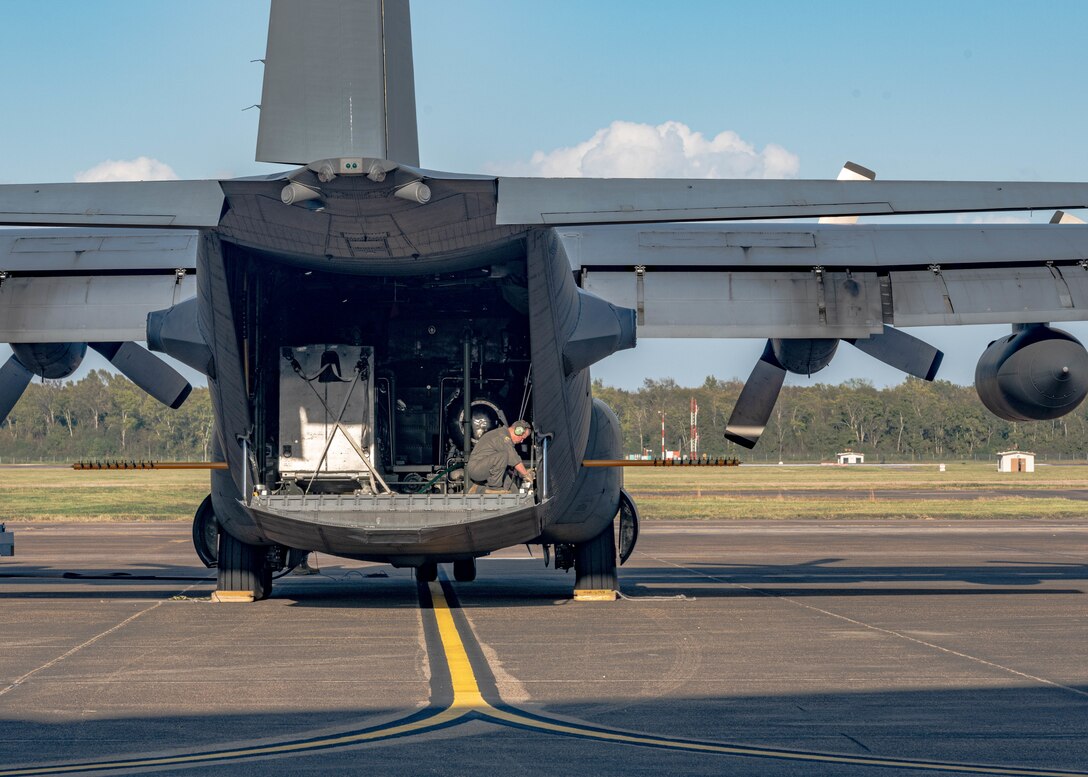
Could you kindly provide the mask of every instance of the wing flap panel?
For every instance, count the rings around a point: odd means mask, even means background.
[[[36,229],[32,230],[0,230],[0,270],[11,272],[85,272],[127,270],[195,270],[197,232],[150,230],[143,231],[99,230],[84,232],[74,229]]]
[[[720,224],[657,225],[613,225],[558,229],[574,268],[605,266],[705,266],[772,271],[781,268],[825,266],[839,268],[925,268],[934,263],[949,266],[968,264],[995,265],[1018,263],[1073,262],[1088,258],[1088,230],[1082,226],[1022,225],[856,225],[738,224],[735,228]]]
[[[12,184],[0,186],[0,225],[57,226],[151,227],[196,228],[217,226],[223,206],[224,196],[218,181],[210,180],[86,183]]]
[[[1088,272],[1078,267],[1041,267],[958,269],[892,272],[890,277],[893,300],[893,324],[900,327],[914,326],[1072,321],[1088,319]]]
[[[179,281],[172,275],[110,276],[11,277],[0,283],[0,342],[103,342],[138,341],[146,339],[146,320],[148,312],[169,307],[196,294],[196,278],[191,273]]]
[[[882,320],[881,276],[874,272],[837,272],[673,270],[649,267],[629,270],[593,268],[582,270],[582,287],[617,305],[636,309],[640,338],[720,338],[737,337],[780,338],[866,338],[881,331],[883,322],[901,327],[1088,320],[1088,271],[1077,267],[1041,267],[969,268],[942,270],[894,271],[884,277],[884,289],[890,303],[886,322]]]
[[[637,310],[638,337],[696,337],[865,338],[883,329],[879,282],[876,273],[815,272],[669,271],[627,271],[595,270],[584,273],[582,287],[617,305]]]
[[[558,229],[575,271],[580,272],[584,287],[616,304],[637,309],[640,337],[865,338],[880,331],[880,323],[912,326],[1088,320],[1088,230],[1080,225],[864,225],[852,226],[779,224],[727,226],[718,224],[662,226],[612,225]],[[858,286],[857,297],[845,292],[851,282]]]

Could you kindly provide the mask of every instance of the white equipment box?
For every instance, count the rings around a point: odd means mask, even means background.
[[[355,477],[367,475],[374,460],[374,401],[373,348],[369,346],[325,345],[311,345],[295,348],[283,348],[281,354],[279,432],[279,468],[282,477],[318,476]],[[361,460],[360,451],[368,458],[366,462]]]

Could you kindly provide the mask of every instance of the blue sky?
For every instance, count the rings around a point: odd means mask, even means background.
[[[646,130],[673,121],[710,140],[726,131],[751,154],[724,154],[762,171],[767,148],[781,150],[797,178],[833,177],[847,158],[869,166],[885,179],[908,178],[1088,181],[1083,33],[1088,27],[1088,3],[938,2],[774,2],[756,3],[532,2],[518,0],[416,0],[412,4],[421,162],[428,167],[466,172],[531,171],[534,158],[558,164],[603,130],[620,143],[615,121]],[[253,161],[258,113],[244,108],[259,102],[265,40],[267,0],[157,2],[114,0],[82,2],[0,0],[0,73],[0,183],[69,181],[109,160],[154,159],[183,179],[247,175],[276,169]],[[705,376],[745,377],[763,345],[755,341],[645,342],[633,352],[616,355],[594,371],[610,384],[635,387],[646,377],[672,377],[682,384],[700,384]],[[915,330],[949,352],[941,377],[967,384],[982,348],[1004,328]],[[861,376],[880,384],[899,382],[900,376],[846,347],[831,366],[811,379],[825,383]],[[1068,327],[1088,340],[1088,326]],[[1050,213],[1023,216],[1045,223]]]

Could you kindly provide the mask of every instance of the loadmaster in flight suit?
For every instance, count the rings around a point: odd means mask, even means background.
[[[524,465],[514,446],[528,438],[532,431],[529,423],[524,420],[518,420],[511,426],[494,429],[486,433],[475,443],[468,460],[466,468],[466,475],[471,482],[470,493],[509,493],[514,490],[511,469],[528,481],[532,481],[532,474]]]

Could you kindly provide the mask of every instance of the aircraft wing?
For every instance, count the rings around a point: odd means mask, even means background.
[[[1088,258],[1088,230],[1081,224],[1027,225],[886,225],[777,224],[752,222],[723,224],[662,223],[559,227],[558,232],[585,288],[616,304],[636,309],[641,337],[805,337],[865,338],[883,331],[884,325],[910,326],[1082,320],[1088,318],[1088,274],[1079,264]],[[71,230],[5,230],[0,237],[0,301],[0,342],[118,341],[143,339],[146,311],[166,308],[193,294],[196,232],[189,230]],[[221,188],[215,183],[203,216],[181,217],[171,223],[194,221],[204,225],[222,208]],[[38,213],[40,221],[84,217],[73,199],[67,209]],[[51,185],[60,190],[84,186],[106,192],[117,186],[127,200],[126,184]],[[99,213],[118,220],[127,211],[121,207],[105,208],[98,200]],[[146,214],[171,210],[133,201]],[[44,187],[0,187],[0,199],[12,188],[52,188]]]
[[[567,225],[817,217],[822,216],[926,214],[1049,209],[1074,209],[1088,207],[1088,183],[904,181],[750,180],[746,179],[559,179],[499,177],[497,220],[498,224]]]
[[[557,230],[583,287],[616,304],[636,310],[639,337],[867,338],[884,331],[884,325],[911,326],[1088,320],[1088,229],[1083,225],[881,225],[753,224],[670,224],[567,227]]]
[[[195,272],[198,237],[197,231],[171,230],[73,229],[52,229],[0,230],[0,342],[16,343],[137,341],[146,339],[147,312],[167,308],[196,294]]]
[[[183,181],[99,182],[89,183],[11,184],[0,186],[0,224],[28,226],[72,226],[198,228],[218,226],[225,198],[217,180],[189,180]]]

